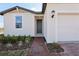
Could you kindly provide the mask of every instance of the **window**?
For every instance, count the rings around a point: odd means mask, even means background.
[[[22,28],[22,16],[16,16],[16,28]]]

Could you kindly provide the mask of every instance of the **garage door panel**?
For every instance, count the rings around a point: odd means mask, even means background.
[[[79,15],[69,15],[65,14],[67,15],[58,15],[58,22],[57,20],[58,30],[57,28],[58,31],[58,35],[57,33],[58,37],[58,41],[79,41]]]

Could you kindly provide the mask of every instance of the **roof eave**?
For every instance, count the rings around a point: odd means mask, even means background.
[[[16,7],[24,10],[35,14],[44,14],[41,12],[37,12],[27,9],[17,6],[14,7],[6,10],[5,10],[1,12],[0,11],[0,15],[4,15],[4,14],[8,13],[8,12],[16,9]]]
[[[41,12],[37,12],[27,9],[17,6],[14,7],[3,11],[1,13],[0,11],[0,15],[4,15],[5,13],[9,13],[8,12],[13,10],[17,8],[15,7],[22,9],[26,11],[28,11],[35,14],[44,14],[45,12],[45,8],[46,10],[47,3],[43,3],[42,7],[42,11]]]

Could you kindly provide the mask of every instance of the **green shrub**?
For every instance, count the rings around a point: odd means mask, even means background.
[[[2,43],[5,44],[9,41],[5,38],[7,37],[3,37],[1,40]]]
[[[14,36],[6,35],[8,36],[4,36],[2,40],[1,38],[2,43],[6,44],[7,43],[16,43],[17,39],[17,37],[13,35]]]
[[[25,38],[25,43],[27,43],[27,47],[30,48],[32,43],[32,37],[30,35]]]
[[[57,53],[64,52],[64,50],[61,46],[60,44],[56,43],[54,43],[50,44],[52,43],[48,44],[48,48],[50,51],[51,52],[56,52]]]
[[[13,35],[12,37],[11,35],[11,43],[15,43],[19,40],[17,40],[18,36]]]
[[[30,42],[32,39],[30,35],[29,36],[23,35],[25,36],[21,36],[19,35],[17,39],[19,41],[23,41],[24,43],[26,39],[27,40]]]
[[[28,40],[30,43],[32,39],[32,37],[30,35],[26,37],[25,40]]]
[[[52,43],[52,47],[53,49],[57,49],[61,47],[58,43]]]
[[[24,37],[26,36],[19,36],[21,35],[17,36],[18,37],[17,40],[20,41],[24,41],[26,39]]]
[[[1,43],[4,38],[4,35],[1,34],[0,37],[0,41]]]
[[[4,36],[4,34],[0,34],[0,36]]]
[[[27,39],[29,43],[32,39],[30,35],[29,36],[23,35],[25,36],[19,36],[21,35],[17,36],[13,35],[14,36],[6,35],[8,36],[0,35],[0,42],[5,43],[15,43],[19,41],[25,42]]]
[[[10,35],[7,35],[4,40],[5,40],[5,43],[11,43],[12,38],[11,37]]]
[[[22,36],[21,38],[20,34],[18,37],[17,35],[17,41],[21,41]]]
[[[22,36],[21,40],[24,42],[25,42],[26,35]]]

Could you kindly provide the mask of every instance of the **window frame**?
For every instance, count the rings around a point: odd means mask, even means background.
[[[22,16],[15,16],[15,28],[20,29],[22,28]],[[18,28],[17,26],[18,24]],[[17,20],[17,18],[18,18],[18,19]],[[19,19],[21,20],[18,20]]]

